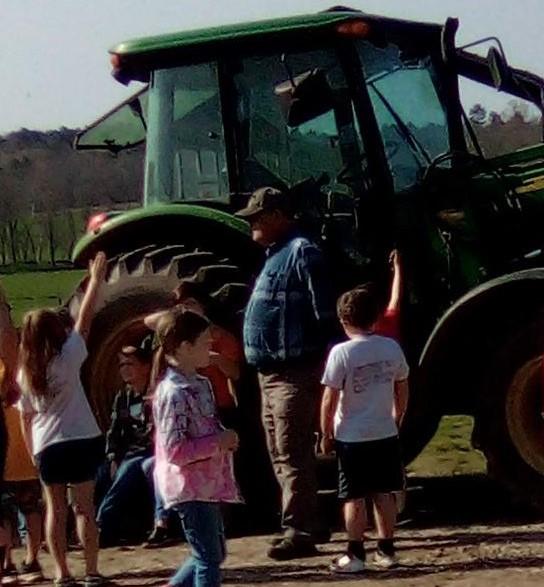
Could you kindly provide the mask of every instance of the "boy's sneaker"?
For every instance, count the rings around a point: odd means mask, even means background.
[[[398,565],[398,561],[395,554],[386,554],[378,549],[374,555],[374,564],[378,567],[384,569],[390,569]]]
[[[27,583],[40,581],[43,577],[42,569],[38,561],[36,559],[30,563],[22,563],[19,570],[19,574],[22,580]]]
[[[333,561],[329,568],[332,572],[344,574],[351,574],[360,573],[364,571],[365,567],[365,562],[351,554],[346,553]]]

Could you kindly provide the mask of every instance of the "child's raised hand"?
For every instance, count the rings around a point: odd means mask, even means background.
[[[389,257],[389,263],[392,270],[393,270],[400,266],[400,254],[398,249],[393,249],[390,254]]]
[[[224,451],[234,451],[238,449],[239,443],[239,439],[237,434],[234,430],[227,429],[219,433],[219,444],[220,448]]]
[[[107,259],[105,253],[99,251],[96,256],[89,263],[89,274],[91,279],[97,282],[102,282],[105,278],[106,273],[107,269]]]

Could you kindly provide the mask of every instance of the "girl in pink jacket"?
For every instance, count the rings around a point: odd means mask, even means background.
[[[174,509],[180,516],[186,537],[192,551],[190,556],[167,583],[171,586],[215,587],[221,584],[220,566],[225,556],[225,542],[220,506],[222,502],[240,502],[238,489],[233,475],[232,452],[238,448],[238,438],[235,432],[222,427],[217,416],[210,383],[206,378],[199,375],[196,370],[209,365],[212,339],[208,319],[188,310],[176,309],[161,316],[156,331],[161,344],[155,359],[153,379],[157,382],[153,402],[153,411],[156,429],[155,446],[155,480],[166,507]]]

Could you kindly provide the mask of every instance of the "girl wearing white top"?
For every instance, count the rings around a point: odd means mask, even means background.
[[[100,585],[104,580],[97,570],[98,538],[93,501],[96,471],[103,458],[104,449],[102,436],[88,402],[80,378],[80,369],[87,355],[86,342],[98,293],[107,269],[107,262],[104,253],[99,253],[89,266],[89,281],[75,325],[71,330],[58,311],[46,309],[31,311],[24,318],[21,336],[18,381],[22,391],[19,407],[22,413],[23,432],[27,446],[38,468],[46,500],[46,539],[55,563],[55,585],[65,587],[75,584],[67,565],[66,552],[67,485],[71,485],[71,493],[79,538],[83,546],[86,566],[85,587]]]

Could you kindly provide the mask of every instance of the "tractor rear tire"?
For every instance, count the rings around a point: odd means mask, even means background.
[[[543,398],[542,387],[543,382],[542,357],[544,350],[544,316],[540,316],[525,324],[506,340],[488,368],[485,387],[476,418],[477,441],[486,457],[489,475],[507,488],[516,501],[530,504],[544,513],[544,421],[541,414]]]
[[[117,354],[124,345],[139,343],[148,332],[143,323],[143,318],[150,313],[163,309],[171,303],[171,293],[182,278],[192,278],[198,281],[211,293],[216,292],[223,300],[230,323],[242,308],[248,293],[248,277],[242,274],[240,269],[218,254],[181,245],[163,247],[149,246],[120,256],[110,261],[107,278],[100,295],[88,342],[89,356],[83,374],[88,396],[102,430],[106,430],[109,424],[111,406],[115,393],[122,386],[118,374]],[[69,303],[72,313],[76,314],[86,285],[84,280]]]

